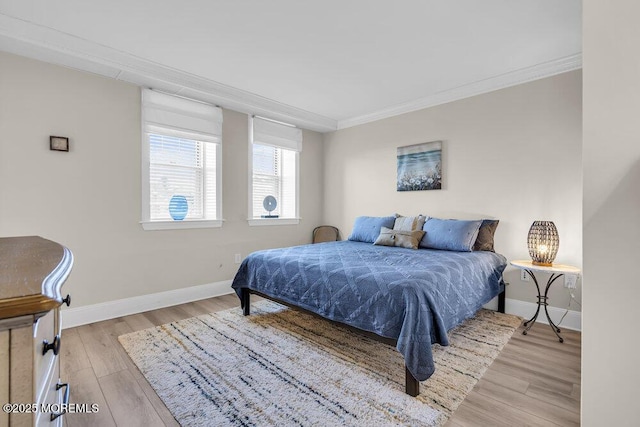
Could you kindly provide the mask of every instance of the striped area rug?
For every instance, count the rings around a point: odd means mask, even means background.
[[[267,301],[252,303],[252,316],[244,317],[238,308],[188,319],[120,336],[119,340],[137,366],[179,423],[184,426],[327,426],[338,425],[385,426],[390,425],[439,426],[445,423],[495,358],[522,321],[518,317],[485,310],[450,332],[450,347],[433,346],[437,373],[421,384],[421,394],[414,399],[404,393],[404,366],[402,357],[394,348],[359,335],[313,316]]]

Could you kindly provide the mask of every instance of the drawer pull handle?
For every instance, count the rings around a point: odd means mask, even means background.
[[[50,343],[46,340],[43,340],[43,349],[42,354],[45,355],[49,350],[53,350],[54,355],[58,355],[60,348],[60,336],[56,335],[54,338],[52,343]]]
[[[68,407],[70,394],[70,388],[68,383],[64,383],[64,384],[59,383],[57,384],[56,385],[56,391],[62,388],[63,387],[65,387],[65,392],[63,402],[63,407]],[[50,417],[50,421],[54,421],[57,418],[65,414],[67,411],[65,408],[64,410],[58,413],[54,412],[52,412]]]
[[[62,303],[65,303],[67,307],[69,307],[71,303],[71,299],[70,294],[66,294],[68,295],[63,299],[62,298]]]

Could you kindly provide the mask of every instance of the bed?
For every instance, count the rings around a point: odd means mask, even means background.
[[[460,252],[425,249],[417,250],[373,245],[369,243],[350,241],[340,241],[253,252],[243,261],[231,285],[240,298],[244,314],[250,315],[250,294],[256,294],[292,307],[304,310],[349,327],[394,346],[405,358],[406,392],[415,397],[419,392],[419,382],[428,379],[435,370],[431,347],[433,343],[448,346],[447,331],[460,324],[493,298],[499,295],[499,311],[504,312],[504,286],[502,275],[507,260],[501,255],[490,251]]]

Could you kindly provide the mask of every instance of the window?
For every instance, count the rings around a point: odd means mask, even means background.
[[[217,153],[216,144],[206,143],[199,141],[158,134],[149,134],[149,143],[150,165],[149,171],[150,191],[150,220],[171,221],[171,198],[175,196],[183,196],[187,203],[188,208],[184,219],[189,220],[196,219],[200,220],[215,219],[216,207],[216,161]]]
[[[222,114],[220,109],[210,105],[149,90],[143,90],[143,213],[142,224],[145,230],[181,228],[214,227],[221,227],[220,178],[220,162]]]
[[[298,212],[298,196],[299,156],[302,146],[302,131],[295,127],[255,117],[250,119],[250,161],[251,167],[250,192],[250,204],[249,221],[250,225],[283,224],[295,224],[299,223]],[[277,205],[273,210],[267,210],[264,205],[265,200],[269,195],[276,199]]]

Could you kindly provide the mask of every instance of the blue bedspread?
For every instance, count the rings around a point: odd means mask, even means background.
[[[501,276],[507,261],[502,255],[491,252],[457,252],[421,249],[415,250],[393,247],[376,246],[368,243],[342,241],[260,251],[251,254],[242,263],[231,286],[239,293],[240,288],[248,288],[316,313],[326,318],[397,340],[397,350],[403,354],[407,368],[417,380],[426,380],[435,370],[431,348],[432,343],[448,345],[447,331],[474,315],[477,310],[500,292]]]

